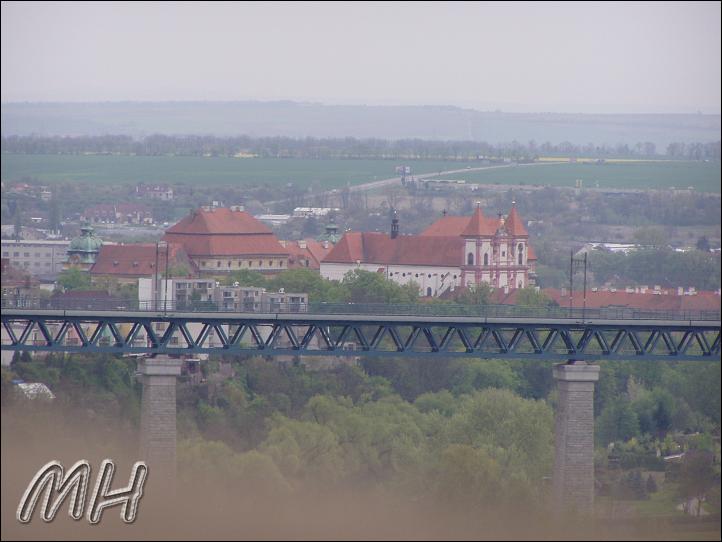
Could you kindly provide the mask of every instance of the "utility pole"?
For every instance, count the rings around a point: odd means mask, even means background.
[[[153,296],[153,304],[152,309],[156,310],[158,305],[159,275],[158,264],[159,266],[159,242],[156,242],[155,263],[154,271]]]
[[[574,250],[570,248],[570,277],[569,300],[569,317],[572,318],[573,306],[573,286],[574,264]]]
[[[572,248],[570,259],[570,281],[569,304],[569,316],[572,317],[573,309],[573,278],[574,274],[579,268],[583,266],[583,296],[582,317],[583,321],[585,317],[586,307],[587,277],[588,260],[587,259],[588,253],[585,251],[583,258],[575,258],[573,249]]]

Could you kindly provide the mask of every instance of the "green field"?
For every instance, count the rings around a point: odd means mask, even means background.
[[[413,172],[417,174],[479,166],[476,162],[434,161],[309,159],[213,158],[178,156],[37,155],[3,154],[1,173],[3,181],[18,181],[25,177],[36,178],[48,183],[70,181],[105,184],[126,184],[161,182],[212,185],[246,184],[251,185],[284,185],[289,182],[305,185],[316,182],[319,187],[331,189],[395,176],[395,165],[410,164]],[[627,188],[645,189],[693,186],[697,191],[720,193],[720,162],[657,161],[596,164],[569,163],[559,164],[538,163],[527,166],[498,167],[449,175],[445,178],[462,179],[469,183],[574,186],[577,179],[582,179],[585,188]]]
[[[701,192],[720,193],[721,175],[720,162],[676,161],[658,161],[656,162],[630,162],[595,164],[566,163],[560,164],[536,164],[529,166],[522,166],[499,168],[442,176],[441,178],[462,179],[469,183],[492,184],[509,184],[574,186],[577,179],[583,180],[583,188],[593,188],[598,187],[604,189],[614,188],[645,189],[686,188],[690,186]]]
[[[176,156],[118,156],[96,155],[33,155],[3,154],[1,173],[3,181],[17,181],[25,177],[36,178],[48,183],[66,181],[108,184],[167,182],[172,183],[227,185],[231,184],[264,185],[284,185],[289,182],[306,185],[316,181],[322,188],[336,188],[395,176],[395,166],[405,164],[411,165],[413,173],[427,173],[462,168],[471,164],[466,162],[437,161],[357,160],[326,159],[318,160],[305,159],[215,158]]]

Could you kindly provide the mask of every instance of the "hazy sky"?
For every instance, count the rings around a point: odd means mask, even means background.
[[[509,111],[610,112],[720,112],[720,2],[640,3],[292,3],[126,3],[2,2],[2,101],[235,100],[303,100],[337,104],[439,104]]]

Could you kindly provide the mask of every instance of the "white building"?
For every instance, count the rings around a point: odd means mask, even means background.
[[[70,244],[70,240],[13,240],[3,239],[1,243],[2,249],[2,258],[7,258],[14,267],[25,271],[35,276],[55,275],[61,272],[68,258],[67,252]]]
[[[381,273],[387,278],[401,284],[417,282],[423,296],[438,296],[449,291],[485,282],[496,288],[522,288],[535,283],[535,268],[536,258],[528,242],[528,233],[513,203],[508,217],[488,218],[484,216],[479,205],[472,216],[444,216],[418,235],[399,235],[397,220],[393,221],[391,235],[374,232],[347,232],[321,262],[321,276],[334,280],[341,280],[347,272],[357,269]]]

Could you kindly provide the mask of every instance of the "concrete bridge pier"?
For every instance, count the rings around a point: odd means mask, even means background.
[[[582,360],[554,366],[554,377],[557,382],[558,396],[558,403],[555,415],[555,460],[553,476],[553,494],[557,510],[572,511],[588,514],[593,511],[595,482],[594,473],[594,386],[599,377],[599,365],[590,365]]]
[[[140,435],[140,449],[139,460],[145,461],[148,467],[148,488],[156,487],[161,494],[164,490],[173,491],[176,471],[176,381],[181,372],[182,360],[163,356],[157,356],[153,358],[146,358],[139,362],[138,368],[143,386],[141,406]]]

